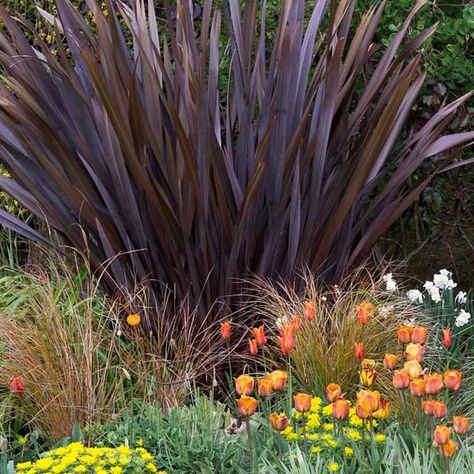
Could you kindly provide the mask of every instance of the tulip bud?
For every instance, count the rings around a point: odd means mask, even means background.
[[[446,404],[442,401],[435,401],[433,406],[434,416],[441,419],[447,416],[448,410]]]
[[[257,346],[262,346],[266,344],[267,340],[267,339],[264,333],[264,327],[263,325],[257,328],[252,328],[251,331],[254,337]]]
[[[288,417],[279,415],[276,413],[271,413],[269,417],[272,426],[276,431],[280,432],[284,430],[288,427],[289,423]]]
[[[252,394],[254,390],[254,380],[251,376],[243,374],[239,376],[239,377],[235,379],[236,391],[239,396],[243,395],[247,396]]]
[[[258,401],[254,398],[243,395],[240,399],[237,400],[237,405],[240,415],[246,418],[252,416],[256,411],[258,405]]]
[[[272,391],[272,382],[270,378],[266,377],[267,378],[260,379],[258,382],[258,393],[260,397],[267,398],[271,395]]]
[[[293,330],[293,331],[297,331],[301,330],[302,322],[302,320],[301,316],[297,315],[294,315],[291,321],[291,326]]]
[[[448,427],[444,425],[437,425],[435,429],[434,430],[434,438],[439,447],[439,445],[444,445],[448,442],[450,438],[451,428]]]
[[[314,303],[307,301],[304,305],[304,311],[306,319],[309,321],[313,320],[315,318],[316,310]]]
[[[22,376],[13,376],[10,382],[10,388],[11,392],[18,395],[22,395],[26,390],[26,386],[24,380]]]
[[[364,390],[360,390],[356,396],[358,401],[365,404],[365,408],[369,410],[371,414],[376,411],[379,407],[381,398],[379,391]]]
[[[442,344],[447,348],[449,348],[450,347],[452,342],[451,337],[451,328],[446,328],[442,330],[443,334],[443,339]]]
[[[425,392],[425,383],[423,379],[416,379],[410,383],[410,389],[412,396],[420,398],[424,396]]]
[[[340,399],[336,399],[332,404],[332,409],[333,417],[337,420],[338,420],[342,421],[347,419],[349,415],[350,407],[350,403],[348,400]]]
[[[409,344],[407,343],[411,342],[411,337],[413,329],[412,327],[401,325],[397,332],[397,337],[399,342],[405,344]]]
[[[339,384],[331,383],[326,387],[326,399],[330,402],[334,402],[334,401],[342,396],[342,390]]]
[[[453,428],[456,434],[461,435],[465,434],[467,432],[470,423],[469,418],[461,416],[453,416],[452,419],[453,424]]]
[[[441,455],[445,458],[449,458],[453,456],[457,449],[457,443],[451,439],[444,445],[439,446]]]
[[[391,408],[391,403],[388,399],[381,398],[380,400],[379,407],[373,414],[372,416],[377,419],[386,419],[390,416]]]
[[[434,415],[435,405],[436,401],[434,400],[426,400],[422,402],[422,409],[427,416],[432,416]]]
[[[295,347],[294,329],[292,325],[287,326],[283,326],[280,330],[281,334],[279,337],[279,342],[281,351],[283,355],[288,356],[289,354]]]
[[[272,383],[272,386],[273,390],[277,391],[281,391],[285,388],[287,380],[287,372],[279,370],[276,370],[272,372],[268,376]]]
[[[405,389],[409,387],[410,383],[410,378],[408,373],[404,370],[399,370],[394,373],[392,382],[395,388],[398,389]]]
[[[425,391],[427,395],[436,395],[440,392],[443,387],[443,383],[441,374],[435,373],[431,373],[433,374],[426,375],[425,378]]]
[[[357,359],[361,360],[364,359],[365,355],[365,352],[363,343],[355,343],[354,352],[355,355]]]
[[[417,343],[409,343],[406,348],[405,351],[405,357],[409,360],[414,360],[418,362],[421,362],[423,356],[425,351],[424,347]]]
[[[373,305],[368,302],[364,302],[362,303],[356,307],[356,318],[358,323],[362,325],[366,325],[369,321],[371,317],[373,310]]]
[[[227,340],[229,340],[231,336],[231,322],[229,321],[225,321],[227,322],[221,323],[221,335],[222,339]]]
[[[304,413],[310,411],[311,405],[311,399],[312,399],[311,395],[306,394],[302,393],[297,393],[293,398],[294,402],[295,410],[301,413]]]
[[[456,370],[447,370],[444,374],[444,383],[446,387],[450,390],[455,391],[459,390],[461,383],[462,374],[460,371]]]
[[[369,408],[369,406],[365,403],[356,400],[355,407],[356,414],[359,418],[364,419],[368,418],[371,414],[372,413]]]
[[[387,353],[384,358],[384,362],[383,363],[385,368],[392,370],[396,368],[398,362],[399,356],[392,354]]]
[[[425,343],[427,338],[428,330],[426,327],[417,326],[413,328],[413,329],[411,337],[411,341],[414,343],[423,344]]]
[[[371,387],[375,381],[377,377],[377,373],[374,369],[370,368],[366,368],[359,372],[360,382],[364,387]]]
[[[404,363],[404,369],[408,374],[411,380],[413,380],[419,378],[422,372],[422,368],[420,364],[416,361],[415,360],[411,360]]]

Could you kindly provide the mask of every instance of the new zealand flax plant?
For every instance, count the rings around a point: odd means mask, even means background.
[[[145,281],[157,303],[171,290],[177,299],[201,308],[202,320],[221,298],[227,312],[237,307],[230,295],[239,294],[238,278],[251,274],[297,281],[296,270],[306,265],[328,282],[335,282],[366,258],[376,241],[416,198],[436,172],[452,165],[453,153],[474,138],[474,132],[444,135],[448,123],[467,96],[443,106],[430,120],[401,139],[400,134],[424,80],[417,51],[435,30],[436,24],[407,40],[411,20],[427,0],[418,1],[385,51],[374,38],[385,1],[368,10],[355,30],[351,25],[357,2],[316,0],[309,19],[305,0],[285,0],[269,45],[266,27],[265,1],[204,0],[199,18],[194,18],[192,1],[178,1],[173,12],[168,4],[159,24],[153,1],[106,1],[105,12],[95,0],[86,0],[94,19],[88,22],[68,0],[55,0],[57,14],[39,10],[51,26],[48,42],[25,21],[0,10],[6,33],[0,35],[0,158],[12,177],[0,177],[0,187],[63,236],[66,243],[85,253],[96,270],[108,261],[103,281],[110,292],[126,293]],[[1,210],[0,222],[40,242],[48,238]],[[433,159],[432,171],[413,186],[408,178],[428,159]]]

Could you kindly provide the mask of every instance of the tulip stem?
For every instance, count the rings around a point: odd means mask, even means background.
[[[257,470],[255,464],[255,460],[254,456],[253,447],[252,437],[250,424],[249,417],[245,417],[245,421],[248,440],[249,448],[250,460],[252,468],[252,473],[257,474]]]
[[[302,424],[303,433],[304,451],[307,456],[308,454],[307,440],[306,431],[306,422],[304,418],[304,413],[303,415],[303,426]]]

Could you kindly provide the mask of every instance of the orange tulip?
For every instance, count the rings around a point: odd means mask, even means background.
[[[333,402],[337,399],[341,397],[342,397],[342,390],[339,384],[331,383],[326,387],[326,398],[329,402]]]
[[[237,400],[237,402],[238,410],[241,416],[245,417],[249,417],[253,415],[256,411],[258,405],[258,401],[255,398],[243,395],[240,399]]]
[[[255,339],[249,339],[249,348],[250,352],[252,355],[256,355],[258,352],[258,347],[257,343]]]
[[[304,311],[306,319],[309,321],[313,320],[315,318],[316,310],[314,303],[307,301],[304,305]]]
[[[439,446],[441,455],[445,458],[448,458],[453,456],[457,449],[457,443],[451,439],[444,445]]]
[[[309,411],[311,407],[311,399],[312,399],[311,395],[306,394],[302,393],[297,393],[293,398],[296,411],[301,412],[299,413],[304,413]]]
[[[434,439],[438,445],[444,445],[448,442],[450,438],[451,428],[448,427],[444,425],[437,425],[434,430]]]
[[[456,370],[447,370],[444,374],[444,383],[446,387],[450,390],[455,391],[459,390],[461,383],[462,374],[460,371]]]
[[[422,379],[416,379],[410,383],[410,389],[412,396],[420,398],[424,396],[425,392],[425,381]]]
[[[18,376],[13,376],[10,381],[10,391],[15,394],[18,395],[22,395],[26,390],[26,385],[24,379],[21,375],[16,375]]]
[[[369,409],[370,413],[375,412],[379,407],[381,397],[379,391],[364,390],[360,390],[356,396],[358,401],[366,405],[364,406]]]
[[[357,416],[362,419],[365,419],[371,416],[372,413],[369,408],[367,404],[359,401],[356,401],[355,406],[355,411]]]
[[[443,334],[443,338],[442,343],[446,348],[449,348],[450,347],[452,342],[451,337],[451,328],[446,328],[442,330]]]
[[[266,377],[261,379],[258,382],[258,393],[260,397],[266,398],[270,396],[272,392],[272,382],[270,378]]]
[[[426,400],[422,402],[422,409],[427,416],[432,416],[434,415],[435,405],[436,401],[434,400]]]
[[[372,416],[377,419],[386,419],[390,416],[391,408],[391,402],[388,400],[381,397],[380,399],[379,408],[374,412]]]
[[[441,419],[447,416],[448,410],[446,404],[442,401],[435,401],[433,405],[434,416]]]
[[[392,354],[387,353],[385,355],[383,363],[385,368],[392,370],[396,368],[398,362],[399,356]]]
[[[289,326],[285,326],[280,329],[281,334],[279,337],[280,348],[283,355],[288,356],[289,354],[295,347],[294,329],[291,325]]]
[[[469,427],[470,422],[469,418],[461,416],[454,416],[452,417],[453,427],[454,431],[459,435],[462,435],[466,433]]]
[[[425,391],[427,395],[434,395],[438,394],[441,390],[443,386],[443,382],[442,377],[440,374],[436,373],[432,373],[425,376]]]
[[[367,368],[374,369],[376,365],[376,363],[374,359],[368,359],[366,358],[361,361],[361,367],[364,369],[369,369]]]
[[[425,351],[425,348],[421,345],[417,343],[409,343],[406,347],[405,351],[405,355],[406,359],[410,360],[414,360],[420,363],[422,359]]]
[[[285,388],[287,380],[287,372],[280,370],[275,370],[268,375],[268,377],[271,381],[272,385],[272,389],[276,391],[281,391]]]
[[[229,340],[231,336],[231,321],[227,321],[223,323],[221,323],[221,330],[220,328],[221,333],[221,337],[225,340]]]
[[[417,326],[413,328],[413,329],[411,337],[411,341],[414,343],[423,344],[425,343],[427,338],[428,331],[427,327]]]
[[[399,370],[394,373],[392,382],[395,388],[398,389],[405,389],[409,387],[410,383],[410,378],[408,372],[404,370]]]
[[[402,326],[398,329],[397,334],[398,341],[404,344],[409,344],[407,343],[411,342],[411,337],[413,329],[412,327],[402,325]]]
[[[235,379],[236,391],[239,396],[241,395],[245,395],[247,396],[253,393],[254,389],[254,380],[251,376],[244,374],[239,376],[239,377]]]
[[[360,383],[365,387],[371,387],[375,381],[377,377],[377,372],[372,368],[364,368],[363,370],[359,372]]]
[[[264,327],[263,325],[257,328],[252,328],[251,331],[258,346],[262,346],[266,344],[267,340],[267,339],[264,333]]]
[[[416,361],[415,360],[411,360],[404,363],[404,369],[408,374],[411,380],[413,380],[419,378],[422,372],[422,368],[420,364]]]
[[[370,304],[372,303],[366,301],[362,303],[356,307],[356,314],[357,322],[362,325],[364,325],[368,323],[371,317],[373,310],[373,304]]]
[[[365,355],[364,344],[362,343],[355,343],[354,352],[355,355],[357,359],[361,360],[364,359]]]
[[[299,331],[301,328],[302,324],[302,320],[301,316],[297,315],[294,315],[291,321],[291,326],[294,331]]]
[[[279,415],[276,413],[271,413],[269,417],[272,426],[276,431],[280,432],[284,430],[288,427],[289,423],[288,417]]]
[[[348,400],[340,399],[336,399],[332,404],[332,409],[333,417],[337,420],[338,420],[342,421],[347,419],[349,415],[350,407],[350,403]]]

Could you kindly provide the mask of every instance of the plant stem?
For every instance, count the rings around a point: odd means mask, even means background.
[[[255,464],[255,460],[253,446],[251,430],[250,424],[249,417],[245,417],[245,421],[248,440],[250,457],[251,464],[252,468],[252,472],[255,474],[258,474],[257,471]]]

